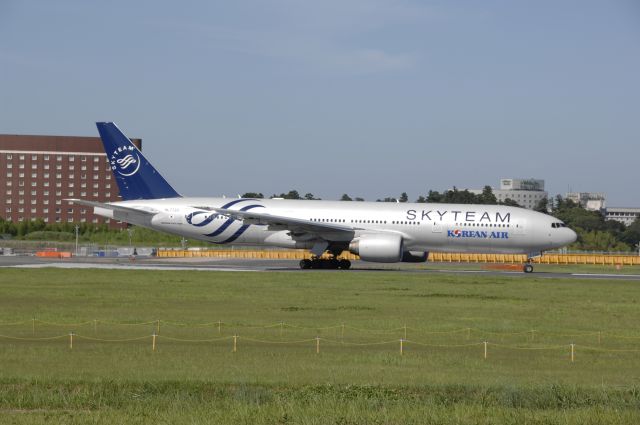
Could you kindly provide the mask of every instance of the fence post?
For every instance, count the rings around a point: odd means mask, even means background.
[[[237,335],[234,335],[233,338],[233,348],[232,352],[235,353],[237,350]]]
[[[407,337],[407,326],[405,323],[404,328],[404,338],[406,341]]]
[[[471,335],[471,328],[467,328],[467,340],[469,340]]]
[[[487,359],[487,345],[488,345],[487,341],[485,341],[483,342],[484,348],[484,359]]]
[[[94,334],[97,335],[97,321],[98,320],[94,319]]]
[[[34,317],[32,320],[32,330],[34,336],[35,334],[35,323],[36,319]]]
[[[156,341],[157,335],[154,333],[152,336],[152,350],[155,351],[156,349]]]
[[[535,335],[535,330],[532,329],[531,332],[531,341],[534,341]]]
[[[156,334],[160,335],[159,334],[160,326],[160,321],[158,318],[157,323],[156,330]]]
[[[220,336],[221,333],[221,322],[219,319],[218,324],[218,332]]]
[[[282,338],[283,334],[283,332],[284,322],[280,322],[280,338]]]
[[[401,338],[400,341],[400,355],[403,355],[403,345],[404,339]]]
[[[69,341],[69,348],[72,349],[73,349],[73,337],[74,335],[72,331],[71,333],[69,333],[70,340]]]
[[[320,352],[320,339],[317,335],[316,340],[316,354],[319,354]]]
[[[601,331],[598,331],[598,343],[600,346],[601,342]]]
[[[344,336],[345,326],[343,322],[341,325],[341,342],[344,343]]]
[[[574,362],[575,357],[574,353],[575,349],[574,350],[575,344],[573,343],[570,344],[571,350],[571,362]]]

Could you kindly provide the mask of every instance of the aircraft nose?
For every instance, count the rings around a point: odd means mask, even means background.
[[[578,238],[577,234],[574,230],[567,228],[565,228],[566,238],[564,242],[564,245],[568,245],[574,243],[577,239]]]

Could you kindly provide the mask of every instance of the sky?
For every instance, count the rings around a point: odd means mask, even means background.
[[[606,192],[608,206],[640,206],[638,183],[640,151],[640,2],[636,0],[472,1],[344,0],[164,1],[0,0],[0,133],[97,136],[95,121],[114,121],[130,137],[142,137],[144,154],[181,194],[197,196],[233,196],[251,191],[269,195],[294,189],[326,199],[338,199],[344,193],[372,200],[407,192],[411,201],[433,189],[499,187],[500,178],[542,178],[551,196],[569,191]]]

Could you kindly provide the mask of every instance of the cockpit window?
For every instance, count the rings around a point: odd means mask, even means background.
[[[551,224],[552,229],[553,228],[561,228],[566,227],[568,226],[564,223],[560,222],[555,222]]]

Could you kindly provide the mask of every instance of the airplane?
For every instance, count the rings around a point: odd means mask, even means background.
[[[530,260],[544,251],[563,247],[576,241],[578,235],[561,221],[549,215],[517,207],[498,205],[360,202],[241,198],[183,197],[168,183],[137,148],[113,122],[98,122],[97,127],[123,201],[104,203],[80,199],[66,199],[73,204],[93,207],[95,215],[217,245],[249,245],[311,250],[312,258],[301,260],[299,266],[303,269],[350,269],[350,260],[339,258],[345,250],[357,255],[363,261],[386,263],[405,262],[426,262],[430,251],[442,252],[526,254],[528,259],[522,270],[527,273],[534,271]],[[329,252],[329,259],[320,257]]]

